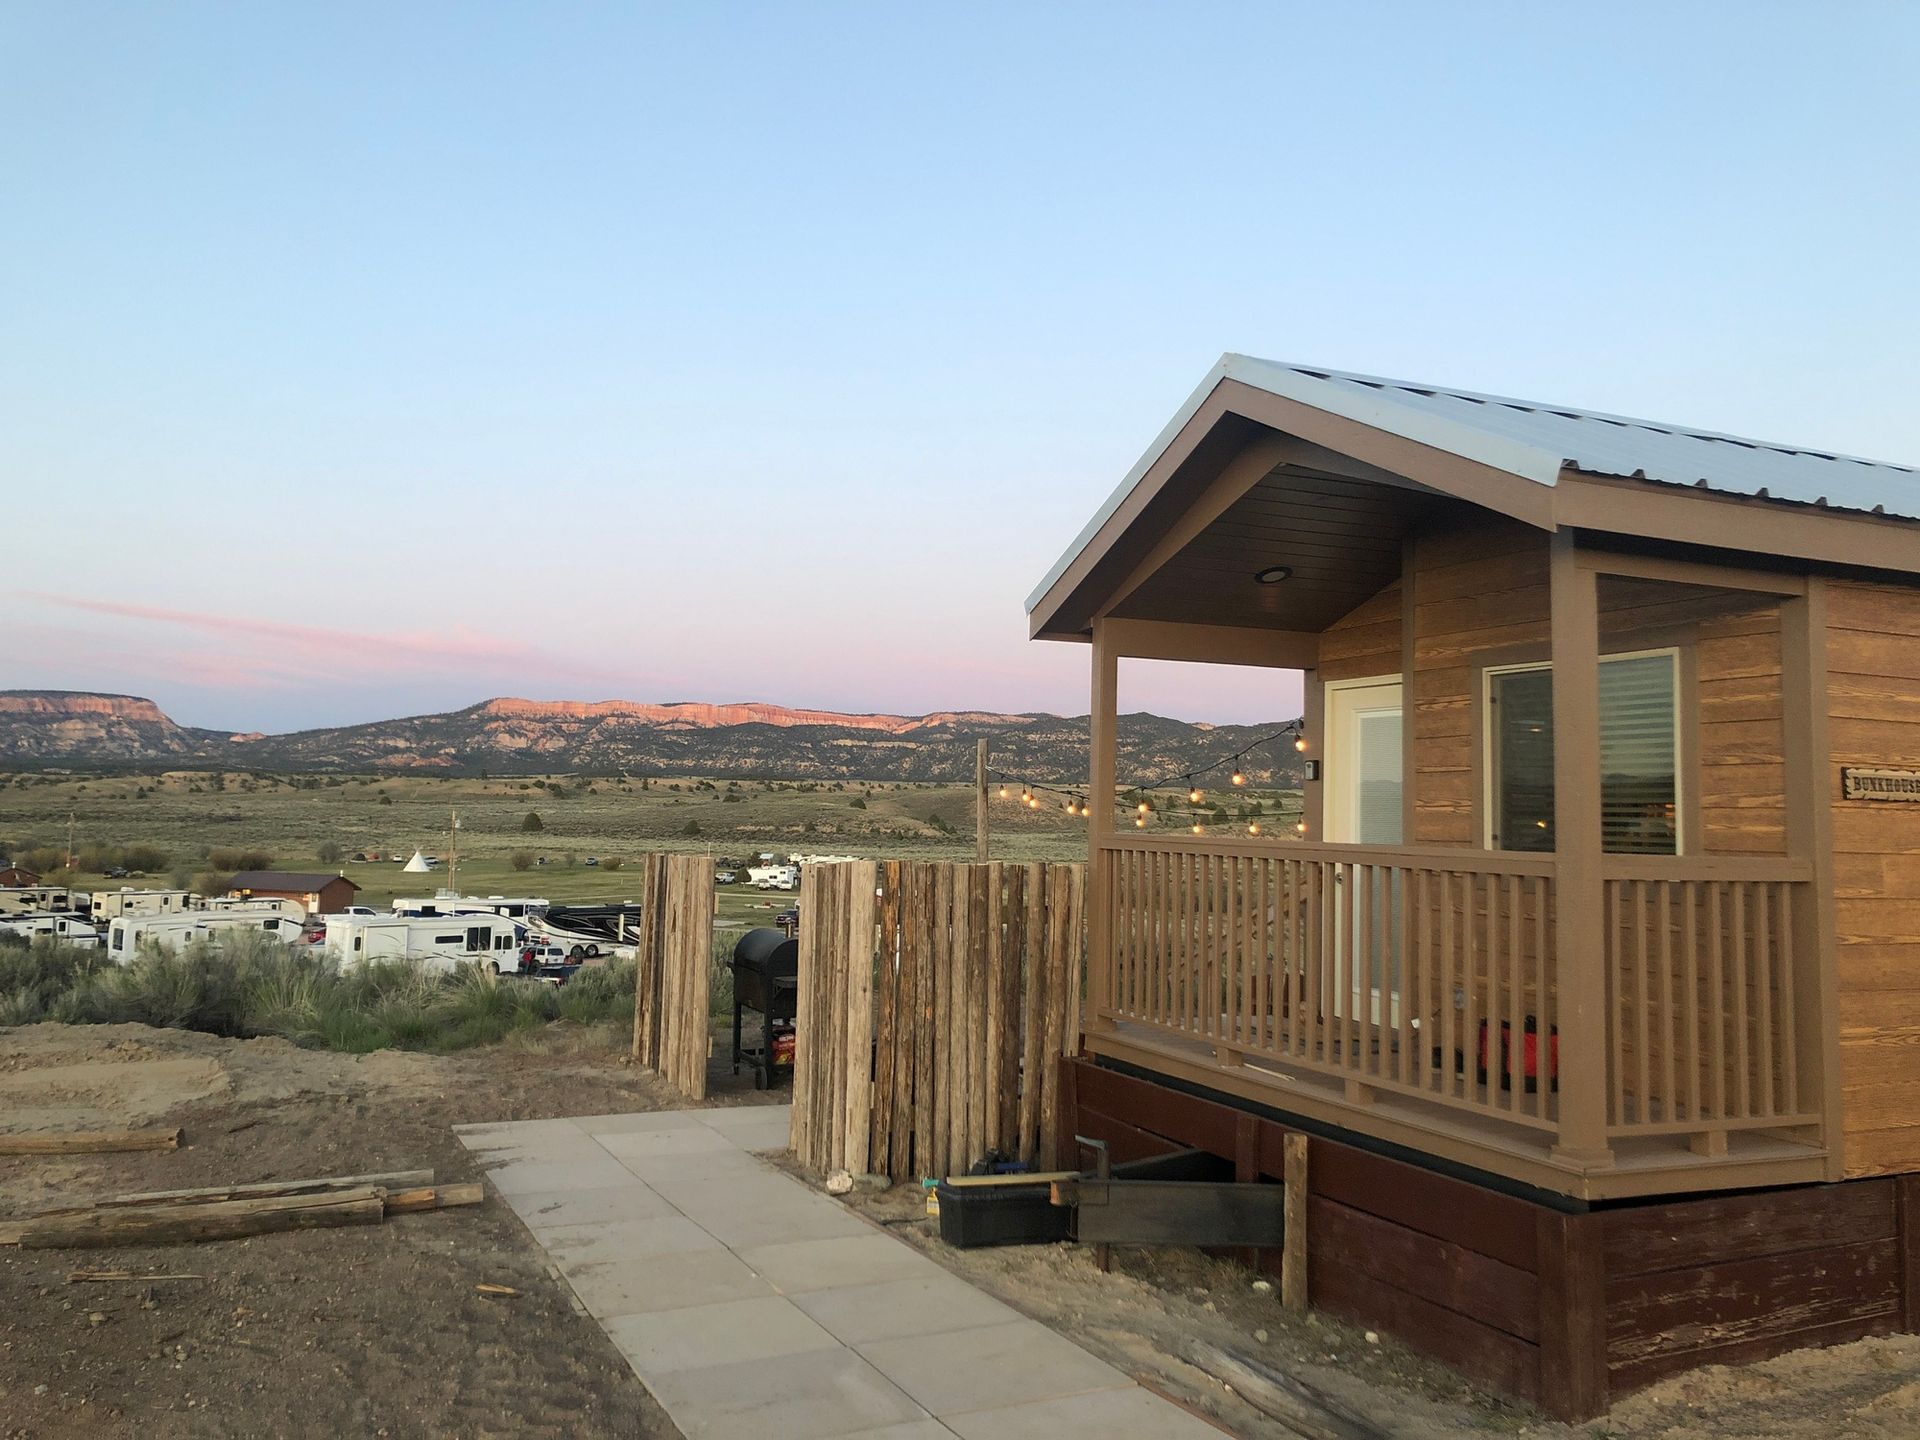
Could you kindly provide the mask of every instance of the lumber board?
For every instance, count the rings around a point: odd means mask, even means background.
[[[389,1192],[385,1197],[384,1208],[386,1215],[403,1214],[476,1205],[484,1202],[484,1185],[477,1183],[464,1183],[454,1185],[417,1187]]]
[[[355,1190],[213,1202],[103,1209],[31,1222],[23,1227],[19,1243],[23,1249],[152,1245],[216,1241],[284,1231],[380,1223],[384,1217],[386,1193],[375,1186]]]
[[[1309,1440],[1387,1440],[1390,1433],[1312,1386],[1275,1369],[1256,1358],[1228,1350],[1199,1339],[1189,1339],[1182,1347],[1182,1358],[1213,1377],[1260,1412]]]
[[[1283,1140],[1285,1208],[1282,1260],[1282,1301],[1286,1309],[1303,1314],[1309,1306],[1309,1247],[1312,1222],[1310,1216],[1309,1139],[1304,1133],[1290,1132]]]
[[[169,1150],[178,1148],[183,1134],[178,1128],[153,1127],[110,1130],[0,1134],[0,1156],[22,1156]]]

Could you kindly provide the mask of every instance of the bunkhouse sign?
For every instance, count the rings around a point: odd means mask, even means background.
[[[1854,767],[1842,767],[1843,798],[1851,800],[1871,800],[1920,803],[1920,771],[1913,770]]]

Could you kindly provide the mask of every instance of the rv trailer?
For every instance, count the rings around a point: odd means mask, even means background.
[[[415,960],[428,969],[450,972],[463,963],[471,963],[499,974],[518,969],[518,927],[513,920],[488,914],[467,913],[441,916],[339,915],[326,917],[325,946],[345,969],[374,960]]]

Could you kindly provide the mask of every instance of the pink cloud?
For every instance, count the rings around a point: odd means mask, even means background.
[[[26,591],[26,598],[71,610],[146,623],[179,627],[224,642],[245,642],[245,654],[195,652],[192,661],[179,651],[169,657],[171,664],[199,672],[191,678],[215,683],[261,687],[291,686],[338,678],[346,665],[361,679],[403,678],[427,672],[461,677],[486,672],[572,683],[629,685],[643,678],[529,646],[495,640],[459,626],[444,632],[365,632]]]

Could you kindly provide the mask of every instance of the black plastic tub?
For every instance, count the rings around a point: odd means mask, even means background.
[[[941,1238],[946,1244],[963,1249],[1002,1245],[1048,1243],[1071,1239],[1072,1210],[1051,1205],[1049,1183],[956,1186],[943,1182],[937,1186]]]

